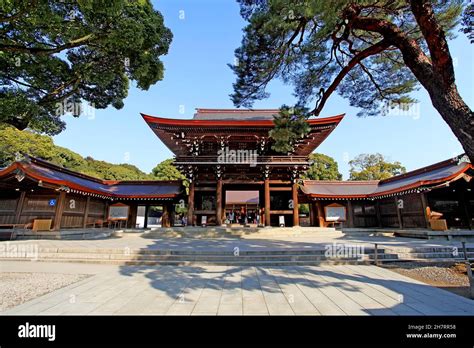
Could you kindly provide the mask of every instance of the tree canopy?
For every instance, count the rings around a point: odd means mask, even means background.
[[[168,159],[161,162],[155,167],[152,170],[151,176],[155,180],[183,180],[183,185],[187,188],[189,187],[189,183],[184,175],[173,165],[174,159]]]
[[[350,169],[350,176],[349,180],[380,180],[404,173],[406,172],[406,168],[398,161],[390,162],[385,159],[383,155],[378,153],[374,154],[363,154],[356,156],[353,160],[349,161]]]
[[[17,154],[22,154],[40,158],[68,169],[99,178],[110,180],[152,180],[151,176],[143,172],[133,165],[127,164],[113,164],[103,161],[96,160],[91,157],[84,158],[80,155],[68,149],[55,145],[51,137],[34,133],[30,131],[19,131],[13,126],[0,126],[0,167],[5,167],[15,161]]]
[[[459,23],[464,4],[462,0],[445,1],[441,0],[359,0],[355,1],[341,0],[326,1],[314,0],[239,0],[242,16],[248,21],[240,47],[235,51],[236,63],[232,68],[237,77],[231,97],[236,106],[251,107],[256,100],[268,97],[267,86],[274,78],[280,78],[286,83],[292,84],[298,100],[297,106],[302,107],[314,102],[314,107],[307,115],[299,114],[291,122],[297,122],[298,118],[320,115],[329,97],[336,92],[349,101],[350,105],[360,108],[359,116],[385,115],[393,108],[407,110],[416,101],[411,93],[421,85],[427,90],[433,104],[459,140],[469,157],[474,161],[474,124],[472,111],[459,94],[456,87],[453,63],[447,40],[454,37],[454,30]]]
[[[102,109],[111,106],[121,109],[131,81],[139,88],[145,90],[163,78],[164,69],[160,56],[167,54],[172,37],[170,30],[164,26],[162,14],[154,9],[149,0],[57,1],[45,1],[0,1],[0,123],[7,123],[21,130],[27,127],[50,134],[58,134],[66,125],[60,117],[67,113],[77,116],[84,112],[84,100],[94,109]]]
[[[303,108],[293,108],[283,105],[278,115],[275,116],[274,121],[275,127],[269,132],[269,136],[275,141],[272,145],[272,149],[281,153],[290,153],[294,150],[294,146],[298,140],[302,138],[311,130],[305,119],[305,115],[307,114],[307,109]]]
[[[302,177],[303,179],[318,180],[342,180],[342,175],[339,171],[337,162],[331,157],[326,155],[317,153],[313,153],[309,157],[311,164],[308,170]]]
[[[152,176],[157,180],[176,180],[185,179],[185,176],[173,165],[174,159],[166,159],[158,164],[157,166],[152,169]]]

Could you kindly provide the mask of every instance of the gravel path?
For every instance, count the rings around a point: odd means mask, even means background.
[[[0,312],[28,301],[53,291],[89,277],[89,275],[77,274],[38,273],[32,273],[24,272],[20,273],[6,272],[2,272],[0,275]]]
[[[421,263],[411,262],[401,264],[386,266],[385,267],[398,273],[439,288],[442,288],[462,296],[469,298],[469,291],[468,293],[469,281],[466,272],[466,267],[462,264],[449,265],[443,264],[431,264],[429,265]]]

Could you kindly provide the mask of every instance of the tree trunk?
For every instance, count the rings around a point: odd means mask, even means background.
[[[460,142],[471,163],[474,163],[474,117],[473,113],[469,107],[464,101],[460,95],[454,83],[448,90],[445,90],[439,86],[428,91],[433,105],[440,114],[444,120],[449,126],[454,134]]]

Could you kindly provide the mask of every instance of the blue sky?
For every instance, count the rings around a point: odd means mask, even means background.
[[[233,108],[229,97],[235,77],[227,65],[235,60],[233,53],[240,43],[245,22],[240,16],[238,4],[233,0],[157,0],[153,4],[164,16],[166,25],[172,30],[174,38],[167,56],[163,57],[166,70],[164,79],[146,91],[141,91],[132,86],[121,110],[113,109],[95,110],[94,117],[83,116],[77,119],[66,115],[67,129],[55,138],[55,143],[86,156],[115,163],[131,163],[148,173],[158,162],[173,157],[171,153],[152,132],[140,116],[140,112],[157,116],[177,118],[192,118],[195,108]],[[349,106],[348,102],[335,94],[330,99],[322,113],[322,117],[345,113],[346,117],[337,128],[316,151],[331,156],[338,162],[341,173],[347,179],[349,167],[347,161],[362,153],[381,153],[391,160],[400,162],[411,170],[449,158],[462,152],[461,146],[447,125],[433,107],[425,91],[421,89],[413,94],[420,102],[412,116],[392,114],[388,116],[363,118],[356,117],[358,110]],[[472,107],[474,103],[474,45],[470,45],[464,34],[460,33],[450,44],[451,53],[454,59],[458,89],[466,102]],[[284,104],[293,104],[292,86],[286,86],[277,80],[269,85],[270,98],[255,103],[254,108],[277,108]]]

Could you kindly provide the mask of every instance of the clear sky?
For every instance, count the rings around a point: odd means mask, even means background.
[[[233,0],[154,0],[154,7],[164,15],[166,25],[172,30],[174,37],[168,55],[163,58],[166,70],[164,80],[144,91],[131,87],[123,108],[119,111],[111,107],[103,110],[95,110],[95,115],[76,118],[66,115],[67,129],[55,138],[55,143],[86,156],[115,163],[131,163],[148,173],[159,162],[173,156],[154,134],[140,116],[140,112],[157,116],[177,118],[191,118],[196,108],[234,108],[229,96],[235,77],[227,64],[234,61],[234,51],[240,44],[245,23],[240,16],[238,4]],[[393,114],[385,117],[357,118],[357,108],[350,107],[347,101],[334,94],[325,107],[322,117],[345,113],[346,117],[316,151],[334,157],[344,178],[348,177],[348,161],[360,153],[382,153],[390,160],[399,161],[410,170],[434,163],[462,153],[462,148],[450,129],[433,107],[425,91],[421,89],[413,95],[420,101],[412,115]],[[454,60],[458,88],[466,103],[472,108],[474,104],[474,45],[470,45],[464,34],[459,33],[457,38],[449,43]],[[254,108],[277,108],[284,104],[295,103],[291,87],[276,81],[269,86],[270,98],[255,103]]]

